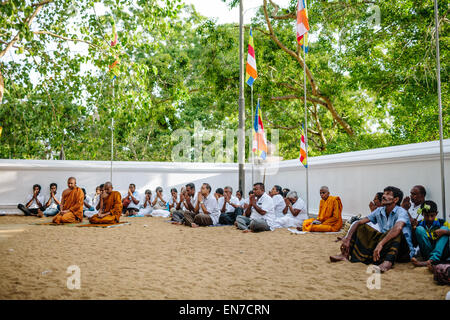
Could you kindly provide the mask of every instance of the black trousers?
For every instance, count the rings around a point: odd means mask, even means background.
[[[238,215],[243,215],[243,210],[241,207],[237,207],[233,212],[230,212],[222,213],[219,218],[219,224],[228,225],[233,225]]]
[[[39,208],[28,208],[22,204],[18,204],[18,209],[19,209],[23,212],[25,216],[36,215],[38,214],[38,210],[44,211],[46,209],[43,206]]]

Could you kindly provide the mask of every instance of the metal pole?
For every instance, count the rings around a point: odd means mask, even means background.
[[[446,216],[447,216],[446,212],[445,185],[445,180],[444,176],[445,174],[444,163],[443,140],[443,120],[442,111],[441,90],[440,67],[440,62],[439,39],[439,30],[438,7],[437,0],[434,0],[435,21],[436,35],[436,52],[437,74],[437,85],[438,93],[439,115],[439,124],[440,146],[440,155],[441,177],[442,204],[443,217],[446,221]]]
[[[304,108],[305,124],[304,128],[305,140],[305,149],[307,161],[308,161],[309,163],[308,151],[308,133],[307,128],[308,130],[307,113],[307,109],[306,76],[306,41],[305,36],[307,35],[304,35],[303,40],[303,49],[304,63],[303,67],[304,71]],[[309,164],[308,162],[308,167],[307,165],[305,173],[306,179],[305,178],[306,185],[306,199],[307,215],[309,215],[309,189],[308,172]]]
[[[110,181],[112,184],[112,173],[114,148],[114,133],[113,135],[114,129],[114,116],[112,116],[111,121],[111,152],[110,171]],[[115,77],[113,80],[113,92],[112,97],[113,95],[113,102],[114,100],[114,95],[115,89],[114,91]],[[114,106],[114,103],[113,104]]]
[[[238,142],[238,151],[239,173],[239,188],[245,193],[245,174],[244,170],[245,158],[245,111],[244,88],[244,59],[243,55],[244,49],[244,30],[243,25],[244,21],[243,8],[243,0],[240,0],[240,30],[239,43],[240,75],[239,98],[239,119]]]
[[[253,84],[251,87],[251,113],[250,120],[251,118],[250,128],[253,128],[254,123],[253,106]],[[251,152],[252,160],[252,187],[254,183],[254,157],[253,146],[252,149],[252,154]],[[253,139],[251,143],[252,145],[253,141]]]

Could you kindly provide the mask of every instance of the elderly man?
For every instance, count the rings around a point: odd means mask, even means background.
[[[336,232],[340,230],[342,226],[342,211],[343,207],[340,198],[336,196],[330,196],[329,188],[326,186],[322,186],[320,189],[321,202],[320,200],[318,219],[311,218],[313,219],[304,220],[302,228],[303,231],[314,232]]]
[[[253,193],[249,199],[249,204],[245,211],[245,215],[238,216],[236,219],[238,229],[242,230],[245,232],[252,232],[271,231],[275,229],[275,221],[273,205],[273,200],[269,195],[265,193],[265,187],[263,183],[255,183],[253,186]]]
[[[119,223],[120,217],[122,213],[122,207],[121,194],[117,191],[113,191],[113,186],[111,182],[106,182],[104,185],[104,189],[101,196],[100,203],[100,207],[99,212],[90,218],[89,219],[90,224],[114,224]]]
[[[237,197],[233,196],[233,188],[227,185],[224,189],[224,196],[218,199],[218,206],[221,213],[219,219],[219,224],[229,225],[233,225],[235,221],[237,216],[243,214],[243,210]]]
[[[218,223],[220,213],[217,201],[213,194],[211,194],[211,186],[207,183],[203,183],[201,189],[197,196],[197,200],[193,211],[184,211],[184,222],[187,226],[194,227],[214,225]]]
[[[275,218],[280,218],[284,217],[285,213],[283,212],[286,207],[286,200],[283,196],[283,192],[281,186],[277,185],[274,185],[269,194],[272,198],[274,205],[274,210]]]
[[[76,180],[73,176],[68,179],[68,188],[63,191],[61,198],[61,210],[58,214],[53,217],[53,223],[59,224],[70,223],[82,222],[83,216],[84,194],[81,188],[76,186]]]
[[[417,226],[418,222],[423,221],[423,215],[421,215],[417,212],[421,205],[425,202],[426,190],[423,185],[415,185],[410,191],[410,197],[405,197],[402,202],[401,207],[405,209],[408,213],[410,217],[410,221],[413,226]]]
[[[284,199],[285,208],[283,210],[283,216],[276,219],[276,228],[302,227],[303,223],[308,217],[306,211],[306,207],[305,203],[298,195],[296,191],[289,191],[287,195],[286,199]]]
[[[330,256],[330,262],[344,261],[359,262],[367,264],[374,264],[378,265],[381,272],[388,271],[393,265],[395,261],[407,262],[412,258],[415,252],[412,242],[412,231],[408,213],[400,206],[403,196],[403,192],[395,187],[389,186],[384,189],[382,200],[382,207],[378,208],[367,216],[353,224],[349,231],[347,236],[342,240],[341,250],[341,254],[336,256]],[[368,226],[368,222],[376,223],[382,232],[380,232]]]
[[[176,210],[172,212],[172,218],[173,224],[183,224],[184,220],[184,214],[186,211],[194,213],[194,206],[197,200],[197,195],[195,191],[195,187],[194,183],[189,183],[185,185],[185,190],[180,193],[180,201],[177,203]]]

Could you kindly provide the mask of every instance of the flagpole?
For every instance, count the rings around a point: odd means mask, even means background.
[[[239,15],[240,26],[239,29],[239,49],[240,71],[239,98],[239,119],[238,142],[238,153],[239,183],[239,189],[245,192],[245,173],[244,169],[245,159],[245,110],[244,87],[244,61],[243,57],[244,39],[244,30],[243,25],[244,21],[243,6],[243,0],[240,0]]]
[[[113,115],[111,119],[111,152],[110,171],[110,181],[112,184],[112,173],[114,148],[114,134],[113,136],[114,128],[114,112]],[[115,77],[113,80],[113,101],[116,101],[114,99],[115,85],[114,87],[115,81]],[[114,105],[115,102],[112,104]]]
[[[307,109],[306,76],[306,38],[305,40],[306,33],[303,37],[303,49],[304,63],[303,67],[304,71],[304,108],[305,124],[304,129],[305,141],[305,145],[306,159],[309,161],[308,152],[308,130],[307,113]],[[306,177],[305,181],[306,183],[306,203],[307,215],[309,215],[309,185],[308,172],[309,164],[308,162],[308,165],[305,169]]]
[[[440,147],[440,156],[441,178],[442,205],[443,213],[443,217],[446,221],[446,214],[445,183],[445,177],[444,179],[445,172],[444,163],[443,140],[443,122],[442,109],[441,90],[440,67],[440,61],[439,38],[439,30],[438,7],[437,0],[434,0],[435,21],[436,35],[436,52],[437,74],[437,85],[438,93],[439,115],[439,125]]]
[[[251,129],[253,125],[252,124],[254,120],[253,111],[253,85],[252,83],[251,90],[251,115],[250,119],[252,120],[251,123],[251,127],[250,127]],[[254,183],[254,156],[253,147],[251,148],[252,152],[252,187]],[[253,142],[253,139],[252,140]]]

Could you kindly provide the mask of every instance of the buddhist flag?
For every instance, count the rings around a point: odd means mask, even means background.
[[[265,160],[267,155],[268,150],[266,138],[261,117],[259,113],[260,105],[258,99],[254,121],[253,132],[252,151],[258,156]]]
[[[306,7],[305,2],[304,0],[299,0],[298,2],[297,15],[297,28],[296,26],[297,34],[297,40],[300,45],[300,41],[303,37],[306,32],[310,29],[308,21],[307,11]]]
[[[302,51],[304,50],[306,54],[307,53],[308,53],[309,46],[308,39],[308,33],[309,32],[305,33],[303,37],[301,38],[299,43],[301,47]],[[306,42],[306,45],[305,50],[303,47],[304,42]]]
[[[246,69],[246,83],[250,86],[252,86],[254,81],[258,78],[257,73],[256,60],[255,55],[253,38],[252,34],[252,30],[250,27],[250,34],[248,48],[248,53]]]
[[[0,126],[0,136],[1,138],[2,130],[3,128]]]
[[[302,124],[301,136],[300,143],[300,152],[299,159],[300,161],[304,166],[306,168],[308,167],[307,160],[307,152],[305,140],[304,128]]]

